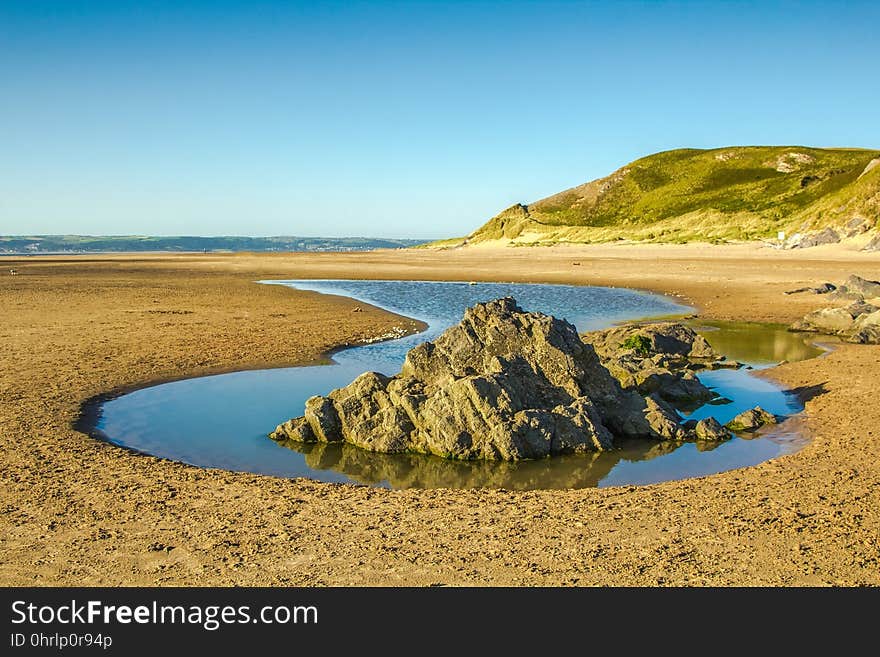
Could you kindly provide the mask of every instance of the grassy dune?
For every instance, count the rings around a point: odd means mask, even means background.
[[[775,238],[778,233],[814,233],[831,226],[843,236],[864,235],[876,230],[880,209],[880,151],[860,149],[820,149],[800,147],[730,147],[710,150],[682,149],[658,153],[635,161],[607,176],[527,205],[518,204],[504,210],[465,239],[446,242],[437,246],[500,241],[516,244],[626,240],[664,242],[753,240]]]

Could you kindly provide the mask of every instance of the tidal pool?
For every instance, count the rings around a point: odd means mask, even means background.
[[[408,350],[420,342],[432,339],[460,319],[465,309],[475,303],[511,295],[525,308],[567,319],[582,332],[608,327],[620,321],[688,314],[693,310],[665,297],[626,289],[561,285],[398,281],[265,281],[261,282],[352,297],[428,323],[424,333],[345,349],[334,354],[332,364],[240,372],[182,380],[141,389],[103,403],[94,427],[103,439],[134,450],[199,466],[287,477],[306,477],[323,481],[390,487],[492,487],[514,489],[571,488],[649,483],[704,475],[755,464],[799,448],[805,441],[788,423],[757,435],[740,436],[717,445],[630,441],[611,452],[516,462],[462,462],[421,455],[390,455],[367,452],[349,445],[277,444],[266,436],[279,423],[301,414],[306,398],[346,385],[361,373],[372,370],[391,375],[398,371]],[[692,324],[719,351],[756,369],[780,362],[812,357],[821,352],[801,335],[789,333],[779,326],[699,321]],[[697,419],[711,415],[722,422],[757,404],[776,415],[791,416],[803,409],[797,400],[773,384],[744,369],[699,373],[700,380],[718,392],[724,404],[708,403],[688,416]]]

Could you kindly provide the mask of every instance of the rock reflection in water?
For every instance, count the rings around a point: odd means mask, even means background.
[[[776,364],[782,361],[794,362],[816,357],[824,351],[812,343],[817,337],[812,334],[790,332],[785,325],[761,323],[733,322],[720,322],[697,320],[688,324],[707,339],[715,350],[726,355],[729,359],[743,362],[758,366]]]
[[[304,455],[306,463],[311,469],[336,471],[362,484],[395,488],[500,488],[514,490],[581,488],[598,486],[617,464],[623,461],[635,462],[646,461],[673,452],[685,443],[637,440],[627,441],[619,448],[611,451],[520,461],[450,460],[428,455],[412,454],[387,454],[371,452],[346,443],[316,443],[306,444],[288,440],[277,442],[282,446]],[[708,443],[697,443],[698,449],[707,450],[716,447]]]

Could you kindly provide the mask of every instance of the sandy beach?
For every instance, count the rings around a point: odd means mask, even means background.
[[[164,380],[242,369],[291,366],[319,361],[332,349],[411,325],[409,320],[349,299],[254,283],[271,278],[349,278],[547,282],[621,286],[662,292],[689,303],[705,318],[789,323],[828,302],[813,294],[784,295],[784,291],[825,282],[840,283],[850,274],[880,280],[880,256],[834,246],[786,252],[756,245],[607,245],[534,248],[380,251],[366,253],[143,255],[0,258],[0,418],[2,510],[0,521],[0,585],[880,585],[880,403],[880,347],[842,344],[826,357],[775,367],[769,374],[806,401],[805,428],[813,439],[802,451],[747,468],[702,478],[639,487],[519,492],[492,490],[388,490],[200,469],[126,451],[75,430],[84,401]]]

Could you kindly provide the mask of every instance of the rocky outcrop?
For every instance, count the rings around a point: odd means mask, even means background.
[[[869,280],[855,275],[850,275],[841,288],[841,289],[852,294],[859,295],[864,299],[880,298],[880,281]]]
[[[809,234],[795,234],[785,242],[784,247],[790,249],[810,248],[823,245],[839,243],[842,237],[833,228],[827,227],[820,232]]]
[[[699,381],[693,371],[697,369],[736,366],[723,360],[704,338],[685,325],[673,322],[659,322],[650,324],[631,324],[585,334],[583,339],[594,347],[602,363],[625,389],[634,390],[645,396],[658,397],[681,409],[694,408],[716,396]]]
[[[656,437],[662,440],[683,441],[695,438],[692,429],[683,425],[681,416],[667,403],[655,396],[650,396],[645,398],[646,406],[645,416],[649,424],[656,433]]]
[[[862,344],[880,344],[880,311],[873,311],[875,312],[865,313],[857,317],[853,324],[852,330],[848,337],[849,341]]]
[[[690,328],[678,322],[656,322],[648,324],[629,324],[584,334],[584,339],[594,347],[600,358],[615,354],[623,350],[640,351],[640,355],[646,356],[656,354],[660,354],[670,357],[681,357],[696,361],[710,362],[719,360],[720,356],[705,339]]]
[[[822,308],[809,313],[791,325],[790,330],[816,332],[838,336],[847,341],[866,344],[880,344],[880,281],[866,279],[853,274],[833,292],[827,298],[839,301],[851,301],[847,306]]]
[[[823,308],[809,313],[791,326],[789,330],[798,331],[816,332],[838,336],[847,341],[865,344],[880,344],[880,307],[861,301],[857,301],[845,307]]]
[[[676,410],[662,398],[663,386],[647,398],[634,389],[626,389],[603,366],[593,346],[583,342],[572,324],[543,314],[523,312],[511,297],[474,306],[466,311],[463,320],[436,339],[411,349],[399,374],[391,377],[368,371],[347,386],[307,400],[304,415],[279,425],[271,435],[272,439],[328,443],[344,441],[367,450],[390,453],[413,452],[433,454],[452,459],[530,460],[550,455],[608,450],[619,436],[683,441],[696,435],[684,428]],[[676,357],[716,358],[708,344],[672,328],[656,332],[657,343]]]
[[[695,427],[696,439],[704,441],[721,441],[729,439],[731,435],[730,431],[719,423],[715,418],[710,417],[698,421]]]
[[[834,301],[863,301],[867,300],[880,299],[880,282],[865,279],[855,275],[851,275],[844,283],[829,292],[827,298]]]
[[[768,425],[777,424],[777,417],[758,406],[754,408],[743,412],[736,416],[725,425],[728,429],[734,432],[753,432],[764,426]]]
[[[818,309],[807,314],[800,320],[794,323],[791,328],[796,331],[808,331],[832,334],[843,334],[851,330],[856,318],[865,312],[865,303],[857,302],[845,307],[833,307]]]

